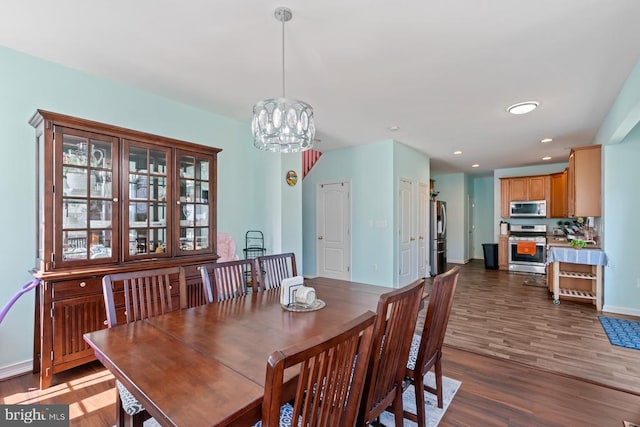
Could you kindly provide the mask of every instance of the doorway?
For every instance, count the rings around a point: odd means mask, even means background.
[[[412,267],[414,258],[414,247],[413,243],[416,239],[413,237],[412,222],[412,181],[400,178],[399,187],[399,195],[398,199],[399,205],[399,247],[398,266],[399,270],[398,283],[398,288],[410,283],[414,276]]]
[[[351,247],[350,182],[345,182],[320,184],[318,193],[317,230],[317,270],[319,276],[345,280],[351,280]]]

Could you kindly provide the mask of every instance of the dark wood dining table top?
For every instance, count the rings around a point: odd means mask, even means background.
[[[222,425],[249,425],[260,419],[260,407],[263,395],[267,357],[273,352],[313,337],[326,328],[344,323],[369,310],[375,312],[380,295],[391,290],[390,288],[325,278],[305,279],[305,285],[315,288],[317,297],[327,303],[321,310],[309,312],[295,312],[284,310],[279,303],[279,289],[251,294],[217,303],[200,306],[136,322],[85,334],[85,339],[94,350],[96,356],[134,395],[160,424],[183,426]],[[297,373],[291,370],[287,375],[291,379]]]

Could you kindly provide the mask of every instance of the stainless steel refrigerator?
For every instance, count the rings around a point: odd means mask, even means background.
[[[445,272],[447,268],[447,246],[446,242],[447,228],[447,220],[446,201],[431,200],[430,205],[430,257],[431,275],[434,276]]]

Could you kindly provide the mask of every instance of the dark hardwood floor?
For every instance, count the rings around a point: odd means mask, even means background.
[[[622,420],[640,422],[640,351],[612,346],[600,326],[595,309],[589,304],[566,301],[557,306],[552,304],[546,288],[522,285],[526,279],[535,284],[531,277],[484,269],[483,261],[473,261],[462,268],[445,343],[443,369],[445,375],[462,381],[462,385],[441,422],[441,426],[622,426]],[[71,426],[111,426],[115,424],[115,399],[114,378],[97,362],[56,375],[54,386],[46,390],[38,390],[38,377],[30,374],[0,382],[0,397],[3,404],[26,403],[65,403],[70,405]]]

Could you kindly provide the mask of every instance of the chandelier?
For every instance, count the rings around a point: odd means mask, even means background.
[[[275,10],[274,17],[282,23],[282,97],[266,99],[255,104],[253,108],[252,131],[255,147],[269,152],[291,153],[300,152],[312,148],[315,134],[315,129],[313,108],[308,104],[302,101],[285,98],[285,63],[284,40],[284,24],[292,19],[292,11],[284,7],[280,7]]]

